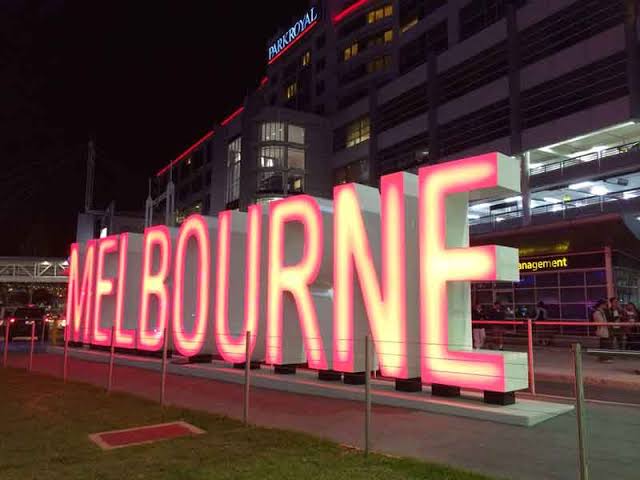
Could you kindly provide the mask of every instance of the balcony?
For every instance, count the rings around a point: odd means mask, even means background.
[[[535,189],[574,182],[584,179],[591,179],[606,176],[623,174],[638,170],[640,155],[640,142],[633,142],[591,152],[578,156],[552,162],[530,169],[530,188]]]
[[[531,225],[541,225],[559,221],[575,219],[580,217],[600,215],[608,213],[628,213],[636,211],[640,212],[640,187],[626,190],[613,192],[603,195],[592,195],[583,197],[577,200],[545,205],[531,209]],[[521,208],[515,208],[510,211],[494,213],[469,220],[472,234],[480,234],[521,228],[523,213]]]

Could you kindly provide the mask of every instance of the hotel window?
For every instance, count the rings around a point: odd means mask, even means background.
[[[257,183],[258,191],[262,193],[269,193],[286,194],[290,192],[302,192],[304,188],[305,148],[305,128],[282,122],[270,122],[261,124],[261,141],[258,152],[258,174]]]
[[[302,66],[305,67],[309,66],[311,63],[311,53],[312,52],[308,51],[304,53],[302,57]]]
[[[240,196],[240,184],[241,152],[241,137],[238,137],[228,145],[227,169],[226,202],[227,204],[238,200]]]
[[[388,54],[384,56],[378,57],[367,63],[367,73],[372,73],[387,70],[391,63],[391,58]]]
[[[370,121],[368,116],[357,120],[347,126],[346,133],[346,146],[347,148],[355,146],[363,142],[368,140],[370,137]]]
[[[297,92],[297,83],[295,82],[287,86],[286,91],[286,96],[287,100],[291,99],[296,96]]]
[[[393,30],[388,30],[383,33],[376,35],[372,37],[367,40],[367,49],[375,46],[382,45],[392,42],[393,38]]]
[[[372,11],[367,14],[367,23],[370,24],[377,22],[393,15],[393,8],[391,4],[386,6],[382,7]]]
[[[356,42],[350,46],[345,49],[344,52],[343,57],[344,61],[347,61],[354,57],[358,54],[358,43]]]
[[[323,57],[316,62],[316,72],[320,72],[324,70],[326,66],[326,59],[327,58]]]
[[[280,122],[269,122],[267,123],[263,123],[261,127],[261,142],[283,142],[285,139],[285,124]]]

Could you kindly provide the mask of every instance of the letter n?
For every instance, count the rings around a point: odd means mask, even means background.
[[[351,372],[364,370],[364,335],[371,331],[382,375],[405,379],[420,377],[418,350],[419,328],[417,314],[417,269],[407,265],[407,253],[417,250],[417,230],[409,228],[415,216],[417,204],[417,176],[398,172],[381,178],[381,194],[374,188],[356,184],[341,185],[334,189],[334,324],[333,369],[340,371]],[[410,303],[411,323],[408,330],[407,299]],[[358,277],[359,292],[354,295],[356,284],[354,274]],[[405,184],[410,193],[405,202]],[[408,270],[416,276],[407,280]],[[414,215],[408,218],[408,211]]]

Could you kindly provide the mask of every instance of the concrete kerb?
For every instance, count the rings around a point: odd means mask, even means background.
[[[428,386],[423,393],[396,392],[391,382],[373,380],[371,399],[374,404],[469,418],[519,426],[530,427],[573,410],[571,405],[528,399],[519,399],[515,405],[505,406],[488,405],[482,402],[482,394],[478,392],[464,392],[461,398],[449,399],[430,396]],[[296,376],[275,376],[270,369],[252,372],[252,387],[283,391],[292,393],[355,401],[363,401],[364,393],[362,387],[322,382],[318,381],[314,371],[300,371]],[[242,384],[244,380],[244,373],[224,363],[215,361],[209,364],[183,364],[169,363],[167,372],[173,375],[189,376],[210,379],[229,383]],[[161,363],[158,359],[119,354],[114,361],[118,365],[161,372]],[[109,355],[100,351],[70,349],[70,357],[98,363],[108,363]],[[62,347],[49,347],[49,353],[62,354]]]
[[[583,379],[585,385],[600,386],[640,392],[640,375],[638,375],[638,381],[636,382],[609,378],[599,376],[585,375]],[[545,381],[559,383],[566,383],[571,384],[574,380],[573,375],[568,374],[544,372],[536,371],[536,381]]]

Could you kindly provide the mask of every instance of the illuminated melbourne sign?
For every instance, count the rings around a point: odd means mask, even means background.
[[[319,17],[316,7],[311,7],[300,19],[281,36],[268,48],[268,59],[270,64],[274,62],[277,58],[287,50],[294,44],[313,27],[315,26]]]
[[[559,258],[547,259],[541,260],[525,261],[519,262],[519,270],[523,272],[536,272],[540,270],[560,269],[564,269],[568,268],[568,261],[567,257],[563,257]]]
[[[496,153],[421,168],[418,176],[403,172],[382,177],[380,189],[356,184],[336,185],[332,201],[301,195],[272,202],[267,209],[255,204],[246,212],[224,211],[216,218],[192,215],[177,229],[159,225],[146,229],[144,234],[122,234],[71,246],[67,315],[69,340],[99,345],[110,345],[112,326],[115,346],[156,352],[163,347],[165,328],[169,331],[168,348],[188,357],[213,353],[232,363],[245,362],[246,332],[251,331],[250,359],[276,365],[309,363],[309,368],[353,373],[365,371],[364,335],[373,339],[377,364],[383,375],[399,379],[421,378],[423,382],[498,392],[510,392],[527,387],[527,361],[524,353],[476,350],[472,349],[470,281],[518,281],[518,250],[499,246],[469,247],[467,211],[470,195],[511,194],[519,189],[519,163]]]

